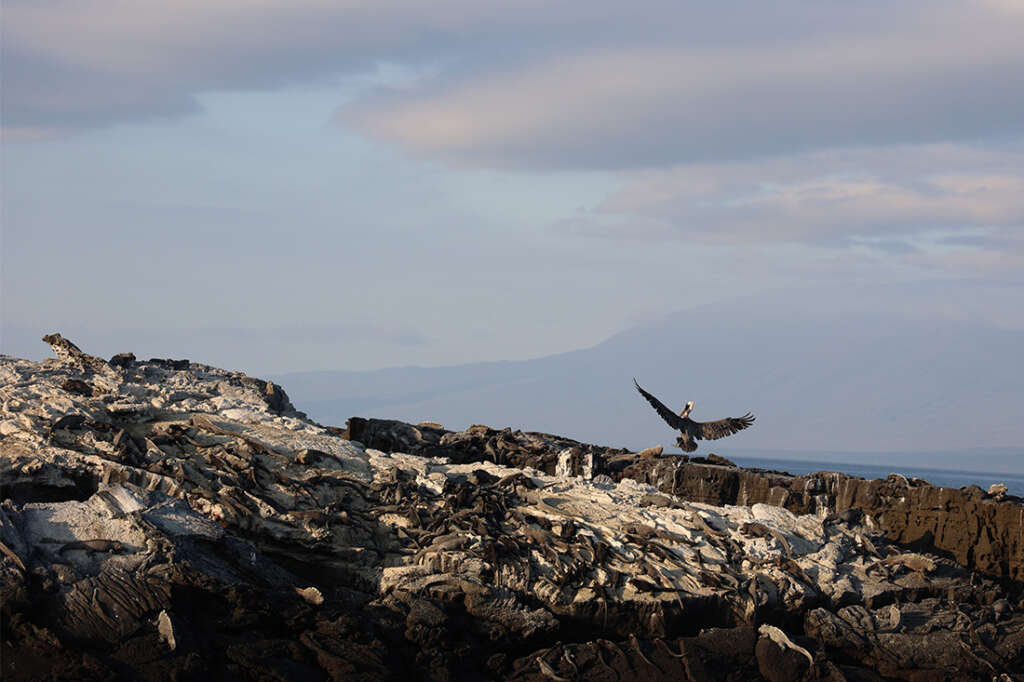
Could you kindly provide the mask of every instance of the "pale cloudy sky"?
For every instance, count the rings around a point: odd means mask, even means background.
[[[958,306],[959,317],[1022,328],[1024,287],[1024,1],[847,2],[790,0],[762,3],[475,1],[190,0],[172,3],[132,0],[4,0],[2,30],[2,352],[45,357],[41,334],[58,329],[91,352],[185,357],[256,373],[528,358],[592,345],[613,333],[672,311],[770,289],[832,290],[864,282],[926,285],[964,281],[997,293]]]

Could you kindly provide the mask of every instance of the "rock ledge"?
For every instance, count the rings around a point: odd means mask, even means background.
[[[185,360],[138,360],[126,353],[104,362],[55,334],[48,338],[58,359],[35,363],[0,355],[0,570],[3,679],[690,679],[990,679],[1024,669],[1024,604],[1013,564],[981,576],[983,556],[1006,557],[998,527],[963,560],[933,543],[910,548],[857,492],[855,483],[763,477],[718,464],[690,464],[652,452],[637,455],[544,435],[475,427],[456,435],[437,426],[351,420],[347,431],[315,424],[293,408],[281,386]],[[908,481],[901,494],[923,505],[954,501]],[[976,504],[1021,509],[1015,500],[995,502],[981,494]],[[693,466],[708,474],[699,500]],[[925,514],[907,506],[907,518]]]

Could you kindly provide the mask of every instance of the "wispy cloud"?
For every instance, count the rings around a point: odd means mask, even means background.
[[[1024,232],[1024,151],[1018,143],[997,150],[961,145],[934,145],[824,151],[760,160],[691,164],[631,174],[625,186],[592,212],[574,217],[557,228],[576,234],[617,238],[681,239],[709,243],[805,242],[848,245],[853,242],[889,251],[916,252],[907,239],[922,239],[938,244],[933,235],[942,234],[948,247],[955,246],[951,238],[963,233],[971,237],[974,248],[1000,249],[995,236]]]
[[[806,4],[790,0],[763,5],[692,5],[654,0],[636,3],[521,0],[366,3],[321,0],[191,1],[168,4],[114,0],[45,3],[15,0],[5,3],[2,33],[5,128],[29,130],[65,130],[195,112],[198,94],[214,90],[265,89],[332,76],[373,72],[378,64],[439,65],[436,77],[416,88],[370,95],[342,112],[342,122],[416,153],[487,166],[628,168],[843,145],[942,140],[1020,132],[1024,115],[1024,14],[1013,1]]]
[[[911,261],[924,267],[941,272],[987,276],[1000,274],[1017,276],[1017,296],[1019,300],[1021,289],[1020,274],[1024,272],[1024,227],[1018,227],[988,230],[980,234],[968,234],[961,238],[954,236],[939,240],[936,248],[923,250],[913,255]]]
[[[379,95],[359,101],[344,111],[344,120],[379,138],[394,142],[415,153],[489,166],[638,168],[845,146],[932,142],[1021,133],[1024,127],[1024,17],[1018,12],[964,3],[957,8],[920,6],[917,16],[894,16],[882,26],[859,32],[844,28],[840,9],[821,31],[780,41],[768,35],[754,36],[741,44],[732,43],[729,23],[708,25],[708,40],[662,44],[603,44],[584,50],[517,63],[467,78],[450,78],[418,90]],[[677,15],[665,18],[673,26]]]
[[[440,61],[455,65],[467,51],[518,50],[515,38],[547,28],[564,36],[574,27],[601,22],[615,2],[596,2],[581,11],[575,2],[530,0],[495,0],[486,4],[469,0],[391,0],[384,2],[313,0],[187,0],[171,3],[98,0],[47,2],[11,0],[4,2],[4,20],[0,28],[4,90],[3,125],[9,129],[72,131],[115,123],[185,115],[196,111],[198,94],[211,91],[272,89],[322,78],[373,73],[380,63],[416,65]]]

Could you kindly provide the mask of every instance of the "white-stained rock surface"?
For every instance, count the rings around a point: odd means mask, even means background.
[[[3,587],[3,678],[250,679],[512,678],[523,679],[868,679],[931,670],[940,679],[954,668],[968,678],[1019,671],[1024,663],[1024,629],[1019,592],[970,575],[952,561],[897,547],[857,520],[795,514],[777,505],[716,506],[683,500],[644,483],[594,474],[594,451],[537,438],[536,450],[553,463],[556,475],[490,462],[452,463],[449,459],[370,449],[304,417],[274,383],[186,361],[138,361],[126,353],[106,361],[87,355],[57,334],[50,337],[57,359],[36,363],[0,355],[0,575]]]

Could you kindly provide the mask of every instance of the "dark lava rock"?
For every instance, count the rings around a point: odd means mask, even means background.
[[[86,419],[85,415],[75,414],[72,415],[66,415],[60,418],[52,425],[51,429],[54,431],[62,429],[77,429],[85,423]]]
[[[129,368],[136,362],[136,356],[132,353],[120,353],[111,357],[109,363],[112,367]]]
[[[792,649],[782,647],[766,637],[762,637],[758,642],[755,649],[759,672],[768,682],[799,682],[810,678],[810,663],[804,655]]]
[[[177,360],[168,358],[151,358],[148,363],[167,369],[177,371],[187,370],[190,365],[190,361],[186,359]]]
[[[348,437],[382,451],[446,457],[455,462],[494,462],[554,473],[561,453],[566,453],[571,474],[593,476],[605,474],[616,480],[629,478],[656,486],[661,491],[683,499],[714,505],[749,505],[761,503],[784,507],[795,513],[818,513],[846,523],[860,523],[865,516],[890,539],[921,551],[933,551],[953,557],[958,563],[987,574],[1024,583],[1024,506],[1018,498],[995,499],[981,490],[940,488],[898,476],[870,481],[834,472],[822,472],[801,476],[741,469],[720,457],[718,464],[727,463],[732,467],[710,466],[710,455],[704,463],[674,455],[650,455],[587,444],[548,434],[473,426],[463,432],[420,428],[397,421],[353,417],[348,424]],[[588,455],[591,459],[590,471],[582,470]]]
[[[61,386],[64,390],[73,393],[89,397],[93,395],[93,388],[86,382],[80,379],[68,379],[61,383]]]
[[[732,467],[736,467],[737,465],[729,459],[722,457],[714,453],[710,453],[707,457],[708,463]]]
[[[1014,500],[941,489],[898,477],[869,482],[826,472],[801,478],[688,461],[650,449],[642,454],[591,445],[552,435],[478,426],[452,433],[434,424],[352,419],[344,432],[306,421],[274,383],[183,361],[136,362],[116,369],[54,336],[55,361],[0,360],[0,426],[0,617],[0,666],[4,680],[71,679],[321,680],[325,679],[736,680],[1014,679],[1024,668],[1024,586],[1011,580],[1019,569],[1021,505]],[[92,395],[63,388],[76,379],[99,389]],[[357,438],[378,451],[368,451],[341,435]],[[957,538],[968,547],[942,550]]]

